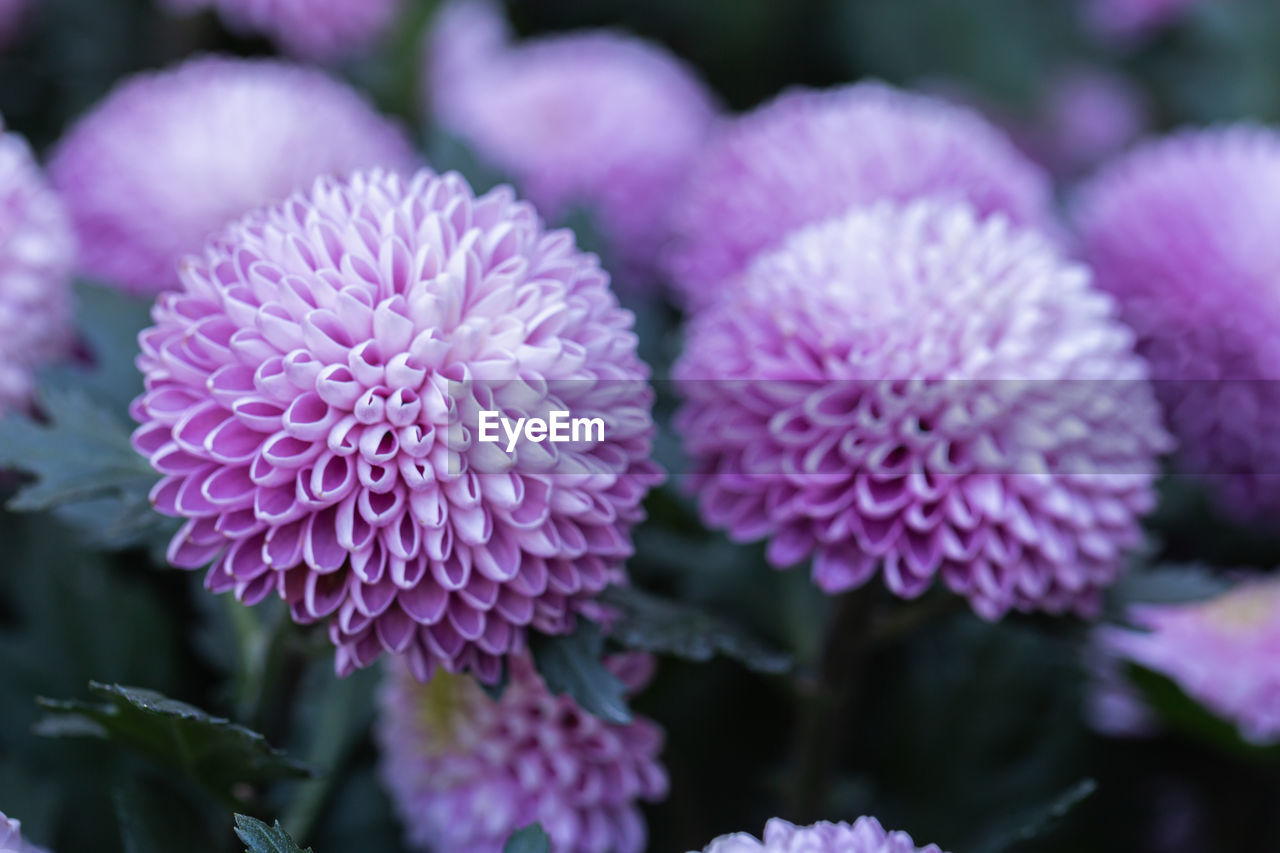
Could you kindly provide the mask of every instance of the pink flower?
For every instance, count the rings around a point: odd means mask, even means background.
[[[935,844],[917,848],[910,836],[902,832],[887,832],[874,817],[860,817],[853,824],[821,822],[805,827],[798,827],[783,819],[773,818],[766,824],[763,842],[745,833],[724,836],[712,842],[702,853],[943,853]]]
[[[641,717],[626,725],[606,723],[582,710],[567,696],[551,696],[526,656],[510,659],[510,681],[499,701],[492,701],[472,680],[440,674],[427,685],[417,684],[403,668],[394,667],[381,693],[381,715],[374,729],[382,750],[381,775],[407,831],[410,846],[435,853],[500,853],[507,838],[518,829],[538,821],[551,838],[556,853],[642,853],[647,832],[637,801],[659,801],[667,792],[667,775],[657,760],[664,736],[656,724]],[[605,661],[633,691],[649,680],[652,658],[631,653]]]
[[[70,279],[75,256],[75,246],[66,212],[40,171],[26,142],[16,135],[5,132],[0,121],[0,412],[24,405],[31,392],[34,367],[62,353],[69,341],[71,305]]]
[[[401,6],[402,0],[161,0],[163,5],[176,12],[189,13],[204,9],[215,9],[230,27],[247,33],[265,35],[288,53],[301,58],[319,61],[331,61],[357,54],[369,48],[389,28]]]
[[[1125,77],[1098,69],[1080,67],[1053,81],[1045,101],[1042,116],[1032,142],[1056,172],[1069,174],[1093,167],[1122,150],[1140,136],[1147,127],[1147,105],[1141,92]]]
[[[875,82],[824,91],[792,90],[724,128],[700,158],[685,189],[673,208],[673,242],[666,266],[687,305],[698,308],[714,300],[757,253],[778,245],[791,230],[879,200],[907,200],[926,196],[968,200],[983,215],[999,211],[1020,224],[1047,225],[1052,221],[1049,178],[1018,152],[1004,136],[975,113],[934,98],[902,92]]]
[[[914,598],[940,579],[988,619],[1012,609],[1089,612],[1122,569],[1125,551],[1140,541],[1139,517],[1152,507],[1158,453],[1168,446],[1142,361],[1133,353],[1131,333],[1114,318],[1112,300],[1091,287],[1087,270],[1064,260],[1043,236],[1013,227],[1002,215],[983,218],[969,204],[922,201],[903,206],[885,203],[796,231],[778,248],[759,256],[716,305],[696,314],[675,373],[686,402],[677,415],[704,519],[739,541],[769,539],[768,558],[777,567],[792,566],[813,555],[813,581],[830,594],[861,586],[880,570],[893,593]]]
[[[1243,739],[1262,746],[1280,743],[1280,603],[1280,579],[1268,578],[1242,583],[1215,599],[1190,604],[1136,605],[1129,608],[1128,617],[1138,630],[1115,627],[1100,628],[1096,635],[1101,652],[1119,663],[1132,663],[1169,677],[1189,696],[1214,713],[1237,726]]]
[[[0,811],[0,853],[47,853],[45,849],[25,841],[21,834],[21,822],[7,817]]]
[[[709,131],[715,114],[712,98],[691,69],[660,48],[637,39],[605,31],[543,37],[514,46],[498,5],[484,0],[464,0],[445,5],[430,41],[428,79],[432,112],[443,127],[472,145],[480,156],[510,175],[549,218],[561,217],[577,204],[592,208],[611,250],[634,276],[651,276],[655,256],[668,238],[666,210]]]
[[[1271,129],[1238,126],[1183,134],[1142,146],[1105,169],[1082,190],[1074,211],[1083,255],[1095,270],[1098,284],[1117,298],[1125,320],[1138,334],[1140,351],[1149,361],[1170,427],[1179,440],[1181,470],[1203,477],[1240,518],[1265,518],[1280,510],[1280,367],[1280,344],[1274,331],[1280,324],[1280,294],[1274,286],[1276,269],[1280,269],[1280,245],[1272,237],[1271,223],[1280,218],[1280,135]]]
[[[114,284],[125,291],[147,295],[178,286],[177,262],[233,219],[258,206],[277,201],[309,185],[318,175],[346,175],[357,169],[376,166],[409,171],[418,162],[402,130],[376,113],[362,95],[321,73],[279,62],[200,58],[165,72],[141,74],[126,81],[68,132],[55,153],[50,169],[53,181],[68,203],[82,246],[80,265],[85,275]]]
[[[140,341],[147,392],[135,402],[135,445],[164,477],[151,494],[158,511],[187,519],[168,550],[171,563],[193,569],[212,562],[205,585],[251,604],[279,594],[300,623],[328,619],[340,675],[370,664],[384,651],[404,655],[415,676],[426,681],[438,665],[493,680],[504,655],[522,649],[526,630],[566,633],[594,596],[620,577],[643,496],[658,476],[649,458],[652,430],[647,370],[636,356],[631,314],[620,309],[595,258],[577,251],[570,231],[545,231],[533,208],[503,187],[477,198],[460,177],[422,171],[410,179],[379,171],[355,174],[348,182],[320,178],[308,193],[242,218],[181,266],[182,290],[161,295]],[[510,417],[544,417],[556,409],[607,421],[606,430],[569,443],[522,443],[512,452],[477,435],[482,409]]]

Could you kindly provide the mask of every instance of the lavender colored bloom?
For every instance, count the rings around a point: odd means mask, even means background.
[[[674,241],[666,265],[686,304],[699,308],[714,300],[758,252],[778,245],[790,230],[840,214],[855,205],[928,196],[967,200],[982,214],[999,211],[1021,224],[1048,225],[1052,219],[1049,178],[1018,152],[1003,135],[974,112],[934,98],[902,92],[878,83],[864,83],[827,91],[792,90],[726,127],[696,163],[687,187],[672,209]]]
[[[1280,248],[1269,227],[1280,215],[1280,132],[1251,126],[1234,127],[1187,132],[1141,147],[1105,169],[1082,190],[1075,215],[1084,256],[1093,265],[1099,285],[1118,299],[1124,318],[1138,333],[1140,352],[1149,360],[1171,429],[1179,440],[1181,469],[1204,477],[1232,512],[1243,518],[1268,517],[1280,509],[1280,356],[1275,331],[1280,324],[1280,296],[1273,284],[1280,265]]]
[[[988,619],[1012,609],[1088,612],[1121,571],[1124,551],[1140,541],[1139,517],[1152,507],[1157,454],[1168,442],[1129,331],[1113,318],[1112,300],[1091,288],[1087,269],[1064,260],[1046,239],[996,216],[983,218],[967,204],[925,200],[902,206],[884,203],[794,232],[779,248],[758,258],[718,304],[696,315],[675,374],[686,402],[677,415],[705,520],[741,542],[768,538],[768,558],[778,568],[797,564],[813,554],[813,580],[830,594],[861,586],[880,569],[891,591],[906,598],[922,594],[938,577]]]
[[[541,823],[557,853],[639,853],[645,849],[646,829],[637,802],[660,800],[667,792],[667,775],[657,760],[664,736],[656,724],[640,717],[625,725],[606,723],[582,710],[568,696],[551,696],[526,656],[510,659],[510,680],[500,700],[494,702],[471,679],[440,674],[427,685],[417,684],[403,667],[394,667],[381,693],[381,715],[374,730],[382,750],[381,774],[414,848],[435,853],[499,853],[512,832],[535,821]],[[606,659],[606,664],[634,691],[648,681],[653,658],[630,653]]]
[[[81,266],[85,274],[133,293],[152,294],[178,286],[177,263],[185,253],[198,251],[208,237],[244,212],[309,186],[318,175],[345,175],[357,169],[377,166],[408,171],[418,165],[406,136],[356,92],[320,72],[279,62],[200,58],[165,72],[143,74],[127,80],[70,131],[57,149],[50,168],[52,180],[67,201],[82,245]]]
[[[1125,77],[1099,69],[1081,68],[1072,71],[1055,80],[1048,92],[1041,121],[1033,142],[1055,172],[1069,174],[1091,168],[1125,148],[1143,132],[1147,124],[1147,106],[1141,92]]]
[[[428,78],[432,110],[440,125],[469,143],[481,157],[513,176],[524,193],[550,218],[561,217],[577,204],[592,208],[613,254],[634,276],[649,277],[657,253],[668,238],[666,210],[710,129],[715,114],[712,98],[691,69],[657,46],[630,37],[603,31],[544,37],[514,46],[498,6],[486,0],[464,0],[446,5],[430,39]]]
[[[48,853],[45,849],[25,841],[21,833],[21,822],[15,819],[9,818],[0,811],[0,853]]]
[[[45,181],[24,139],[6,132],[0,121],[0,412],[25,404],[30,394],[34,367],[62,352],[69,340],[71,297],[69,284],[75,253],[71,227],[61,202]]]
[[[745,832],[717,838],[702,853],[943,853],[935,844],[918,848],[910,837],[904,832],[887,832],[874,817],[860,817],[853,824],[845,823],[819,822],[810,826],[800,827],[780,818],[770,819],[766,825],[762,842]]]
[[[1085,23],[1096,33],[1104,38],[1122,42],[1138,39],[1174,22],[1193,6],[1208,0],[1084,0]]]
[[[176,12],[188,13],[213,8],[231,28],[248,33],[264,35],[276,43],[286,52],[296,57],[318,61],[331,61],[351,56],[367,49],[388,30],[401,6],[402,0],[162,0],[163,5]]]
[[[477,199],[461,177],[422,171],[410,179],[379,171],[317,180],[310,192],[241,219],[181,266],[182,290],[161,295],[152,313],[155,325],[139,335],[147,392],[135,402],[135,446],[164,477],[151,494],[158,511],[187,519],[167,552],[173,565],[194,569],[212,562],[205,585],[253,604],[277,593],[301,623],[328,619],[340,675],[369,664],[383,651],[405,655],[415,676],[426,681],[437,666],[496,679],[502,656],[522,648],[526,630],[565,633],[598,592],[621,578],[641,500],[657,477],[649,456],[653,428],[646,368],[636,356],[631,314],[620,309],[594,256],[577,251],[570,231],[545,231],[534,209],[503,186]],[[513,452],[475,440],[479,410],[537,417],[556,409],[611,420],[605,440],[522,445]]]
[[[1186,694],[1238,728],[1243,739],[1262,746],[1280,743],[1280,592],[1280,578],[1248,581],[1209,601],[1188,604],[1132,605],[1127,615],[1136,628],[1105,627],[1097,630],[1097,648],[1116,663],[1131,663],[1162,674],[1173,680]],[[1130,710],[1121,704],[1122,718],[1104,717],[1099,720],[1105,730],[1118,731]]]

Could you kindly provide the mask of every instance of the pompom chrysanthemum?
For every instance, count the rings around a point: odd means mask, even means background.
[[[819,822],[810,826],[798,827],[786,820],[775,818],[767,822],[762,842],[745,832],[717,838],[702,853],[942,853],[934,844],[918,848],[907,833],[886,831],[876,819],[862,816],[852,824],[846,823]]]
[[[21,833],[21,822],[7,817],[0,811],[0,853],[48,853],[44,849],[24,840]]]
[[[329,61],[353,55],[366,49],[389,28],[402,4],[402,0],[162,0],[163,4],[174,11],[189,12],[205,9],[215,9],[228,26],[244,32],[266,36],[291,55],[317,61]]]
[[[921,201],[902,207],[885,203],[795,232],[781,247],[760,257],[715,306],[696,316],[675,373],[686,402],[676,417],[690,455],[704,519],[741,541],[769,538],[769,561],[784,568],[814,555],[813,580],[832,594],[864,584],[880,569],[890,590],[906,598],[921,594],[938,576],[985,617],[996,618],[1011,608],[1088,611],[1121,570],[1123,551],[1139,542],[1139,516],[1152,506],[1156,455],[1168,442],[1129,331],[1112,317],[1112,300],[1091,288],[1087,269],[1065,262],[1045,238],[996,216],[983,219],[967,204]]]
[[[444,7],[429,44],[429,79],[432,110],[440,124],[473,146],[479,155],[514,178],[521,189],[549,218],[558,218],[578,204],[592,209],[612,254],[634,275],[648,274],[667,235],[666,210],[709,130],[714,116],[713,100],[691,70],[657,46],[607,31],[544,37],[513,46],[498,6],[485,0],[462,0]]]
[[[1185,604],[1147,604],[1130,606],[1127,616],[1136,629],[1105,627],[1097,630],[1097,650],[1115,663],[1132,663],[1172,679],[1186,694],[1238,728],[1243,739],[1262,746],[1280,743],[1280,608],[1280,579],[1246,581],[1224,594],[1208,601]],[[1095,704],[1096,723],[1106,731],[1125,731],[1130,727],[1136,695],[1128,701],[1116,701],[1114,692],[1106,705]],[[1149,717],[1140,714],[1139,721],[1149,727]]]
[[[321,178],[308,193],[243,218],[182,265],[182,290],[161,295],[153,311],[154,326],[140,335],[147,392],[135,403],[135,445],[164,477],[151,494],[160,512],[188,519],[168,549],[171,563],[192,569],[212,562],[206,585],[252,604],[278,593],[299,621],[330,620],[340,674],[370,663],[383,651],[405,654],[417,677],[428,679],[436,665],[496,679],[502,655],[521,649],[527,629],[564,633],[595,595],[620,576],[644,494],[657,477],[649,458],[652,428],[647,370],[637,357],[631,314],[620,309],[594,256],[577,251],[570,231],[545,232],[535,210],[503,187],[476,198],[461,177],[421,171],[411,179],[381,172],[359,173],[347,182]],[[514,450],[476,440],[481,409],[530,418],[558,410],[609,421],[608,434],[570,443],[525,443]]]
[[[925,196],[967,200],[982,214],[1000,211],[1018,223],[1043,225],[1051,221],[1049,179],[997,130],[972,111],[930,97],[898,91],[879,83],[865,83],[828,91],[792,91],[724,128],[697,162],[682,196],[672,207],[672,233],[676,234],[666,261],[671,278],[688,305],[698,308],[715,299],[758,252],[776,245],[794,228],[839,215],[853,206],[884,200],[902,201]]]
[[[43,177],[24,139],[5,131],[0,121],[0,412],[23,404],[30,396],[33,367],[61,352],[69,338],[71,297],[70,279],[75,257],[71,226],[61,203]]]
[[[177,263],[184,254],[199,251],[205,240],[237,216],[306,187],[319,175],[344,175],[368,167],[412,170],[418,164],[406,136],[353,90],[319,72],[278,62],[201,58],[165,72],[144,74],[126,81],[72,129],[58,147],[50,167],[51,179],[68,203],[81,243],[81,268],[85,274],[130,292],[152,294],[178,285]]]
[[[1280,307],[1275,278],[1280,266],[1280,244],[1272,236],[1280,221],[1280,134],[1268,129],[1240,126],[1182,134],[1144,146],[1107,168],[1081,191],[1075,214],[1084,258],[1093,266],[1098,284],[1117,298],[1124,318],[1138,333],[1139,350],[1149,361],[1171,430],[1179,439],[1181,469],[1203,477],[1224,499],[1226,507],[1243,518],[1271,515],[1280,508]]]
[[[567,696],[551,696],[526,656],[510,660],[510,681],[499,700],[493,701],[472,680],[441,674],[425,685],[416,683],[401,667],[393,669],[381,694],[381,713],[375,731],[382,748],[381,774],[414,848],[439,853],[500,853],[511,832],[535,822],[541,823],[557,853],[639,853],[645,849],[646,829],[637,802],[660,800],[668,790],[665,772],[657,759],[663,739],[660,727],[642,717],[624,725],[606,723],[582,710]],[[647,682],[653,659],[631,653],[606,659],[606,663],[633,691]]]

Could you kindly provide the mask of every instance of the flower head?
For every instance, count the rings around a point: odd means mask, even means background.
[[[15,819],[9,818],[0,811],[0,853],[48,853],[44,849],[25,841],[21,834],[21,822]]]
[[[318,61],[336,60],[359,53],[367,48],[389,28],[403,0],[161,0],[163,5],[174,11],[188,13],[204,9],[215,9],[230,27],[248,33],[267,36],[286,52],[300,58]]]
[[[1280,744],[1280,622],[1280,578],[1246,581],[1210,601],[1185,604],[1147,604],[1131,606],[1127,615],[1137,630],[1109,626],[1097,630],[1097,647],[1113,661],[1135,664],[1171,678],[1186,694],[1238,728],[1242,737],[1258,745]],[[1104,728],[1116,728],[1111,719],[1103,719]]]
[[[928,196],[967,200],[982,214],[999,211],[1020,224],[1046,224],[1051,220],[1049,178],[1019,153],[1003,135],[972,111],[934,98],[902,92],[878,83],[864,83],[828,91],[793,90],[724,128],[694,166],[688,185],[674,206],[672,232],[677,235],[666,263],[673,280],[688,304],[696,308],[714,300],[758,252],[778,245],[792,229],[843,213],[855,205]]]
[[[629,37],[605,31],[543,37],[514,46],[497,5],[486,0],[464,0],[446,5],[431,37],[429,75],[431,107],[440,124],[473,146],[482,157],[512,176],[525,194],[550,218],[561,217],[577,204],[593,209],[612,253],[633,272],[646,274],[667,237],[666,209],[710,129],[714,114],[712,98],[691,69],[657,46]]]
[[[201,58],[164,72],[142,74],[123,83],[69,132],[54,155],[50,170],[54,184],[67,201],[82,245],[81,264],[84,274],[135,293],[153,294],[178,285],[177,265],[183,254],[199,251],[208,237],[250,209],[277,201],[309,185],[319,175],[345,175],[357,169],[378,166],[400,170],[416,169],[416,160],[406,136],[351,89],[320,72],[278,62]]]
[[[22,29],[31,4],[31,0],[0,0],[0,50],[8,46],[17,38]]]
[[[30,395],[33,367],[59,354],[68,342],[71,307],[70,278],[76,252],[68,218],[60,200],[48,186],[24,140],[5,131],[0,122],[0,412],[23,404]]]
[[[559,853],[639,853],[645,848],[646,830],[637,802],[660,800],[668,790],[665,772],[657,760],[664,739],[660,727],[643,717],[624,725],[606,723],[582,710],[568,696],[551,696],[526,656],[510,659],[510,682],[496,702],[468,678],[440,675],[424,686],[415,682],[402,667],[393,669],[381,694],[381,715],[374,730],[382,748],[381,775],[415,848],[436,853],[499,853],[512,831],[539,821]],[[648,681],[653,659],[631,653],[607,659],[606,664],[634,691]]]
[[[1143,132],[1147,123],[1147,106],[1140,90],[1124,76],[1094,68],[1079,68],[1064,74],[1054,81],[1047,95],[1042,117],[1032,140],[1034,146],[1058,173],[1072,174],[1094,166],[1125,148]]]
[[[1275,332],[1280,322],[1280,294],[1274,278],[1280,266],[1280,246],[1272,237],[1272,225],[1280,221],[1280,132],[1238,125],[1222,129],[1188,132],[1143,146],[1102,171],[1081,192],[1075,216],[1084,258],[1093,266],[1098,284],[1117,298],[1125,320],[1137,331],[1139,350],[1148,359],[1171,429],[1179,440],[1182,470],[1203,476],[1225,501],[1225,505],[1243,518],[1267,516],[1280,509],[1280,349]]]
[[[1087,269],[1068,263],[1037,233],[1013,228],[1002,216],[982,218],[967,204],[923,201],[900,206],[885,203],[800,230],[757,260],[716,305],[696,315],[675,374],[686,401],[678,416],[705,520],[739,540],[769,539],[768,559],[781,568],[814,556],[813,580],[832,594],[862,585],[880,568],[891,591],[906,597],[918,596],[938,577],[988,619],[1012,608],[1088,611],[1121,570],[1123,551],[1140,540],[1139,516],[1152,507],[1156,454],[1168,443],[1130,333],[1112,315],[1112,300],[1091,288]]]
[[[766,824],[763,842],[745,832],[724,836],[712,842],[702,853],[942,853],[936,845],[917,848],[910,836],[902,832],[887,832],[874,817],[860,817],[853,824],[845,823],[819,822],[810,826],[800,827],[779,818],[772,819]]]
[[[205,584],[251,604],[277,593],[302,623],[328,618],[340,674],[371,663],[382,651],[406,655],[414,674],[427,680],[437,665],[496,679],[502,656],[522,648],[526,629],[563,633],[597,593],[620,576],[644,494],[657,477],[649,458],[652,428],[647,370],[636,357],[631,314],[620,309],[594,256],[577,251],[571,232],[545,231],[534,209],[503,186],[477,199],[461,177],[422,171],[410,179],[379,171],[318,180],[309,192],[243,218],[182,264],[182,290],[161,295],[140,341],[147,392],[135,402],[135,445],[164,477],[151,494],[157,510],[187,520],[170,545],[170,562],[193,569],[213,561]],[[524,443],[514,450],[478,439],[480,411],[533,417],[557,410],[608,421],[608,429],[569,443]]]

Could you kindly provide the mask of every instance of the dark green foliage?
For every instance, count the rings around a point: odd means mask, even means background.
[[[523,828],[512,834],[503,848],[503,853],[550,853],[550,839],[540,825],[534,824]]]
[[[566,694],[573,698],[583,709],[608,722],[619,723],[631,722],[631,714],[625,699],[625,686],[602,662],[604,642],[598,626],[585,619],[579,619],[575,632],[566,636],[534,635],[529,641],[535,663],[549,690],[555,695]]]

